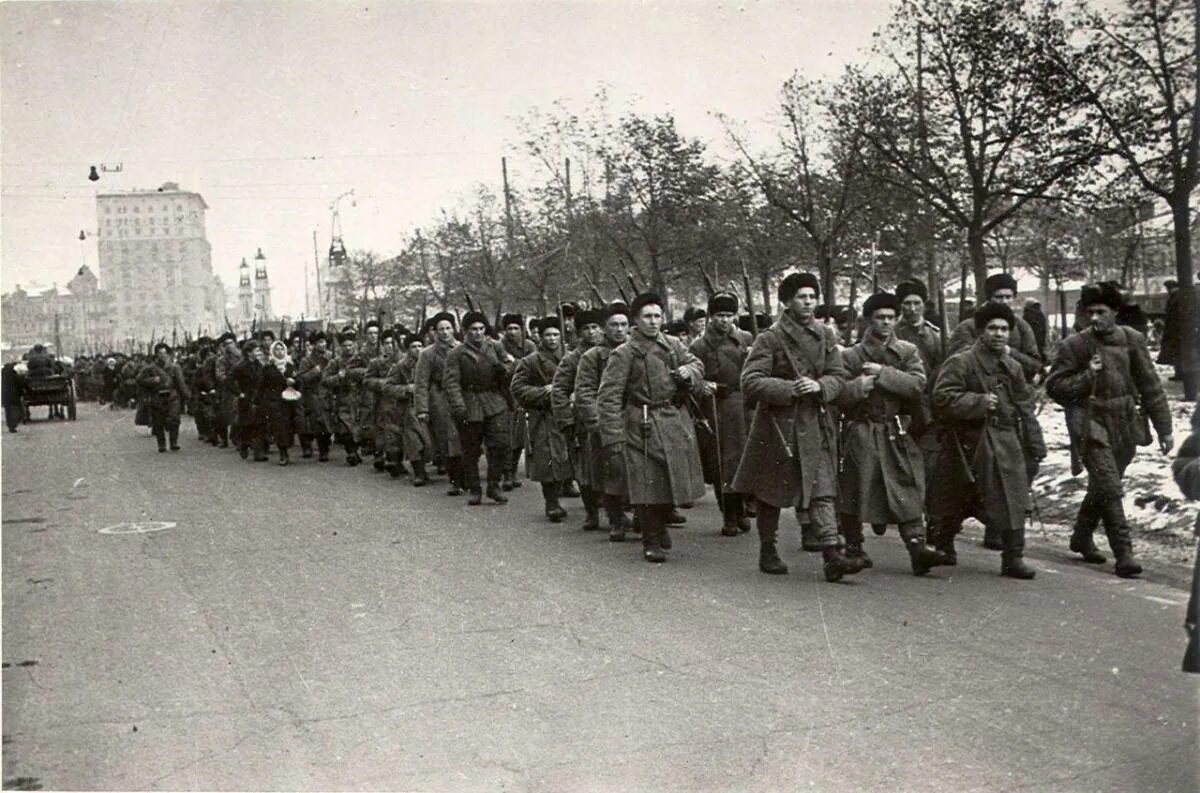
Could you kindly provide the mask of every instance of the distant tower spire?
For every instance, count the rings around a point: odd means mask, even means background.
[[[251,282],[250,269],[247,261],[243,257],[239,270],[238,304],[239,308],[239,318],[248,323],[255,317],[254,300],[254,289]]]
[[[270,298],[270,288],[266,265],[266,258],[260,247],[254,258],[256,262],[254,281],[254,304],[260,318],[264,320],[273,317]]]

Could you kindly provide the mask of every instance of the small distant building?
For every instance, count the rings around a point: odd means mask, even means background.
[[[72,357],[120,349],[114,313],[114,298],[112,294],[101,290],[96,275],[86,265],[81,267],[63,291],[55,284],[47,288],[31,287],[26,289],[18,285],[13,292],[0,296],[0,335],[3,339],[6,358],[19,356],[38,343],[55,347],[56,353]]]

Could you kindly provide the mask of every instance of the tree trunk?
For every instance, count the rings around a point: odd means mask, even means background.
[[[833,267],[833,258],[830,244],[826,241],[818,244],[818,255],[819,277],[822,289],[823,303],[831,305],[836,301]]]
[[[987,278],[986,250],[982,230],[975,226],[967,229],[968,252],[970,259],[971,269],[975,283],[977,304],[984,293],[984,284]]]
[[[1181,191],[1175,200],[1171,202],[1175,248],[1176,278],[1182,291],[1180,326],[1180,368],[1183,379],[1184,400],[1195,401],[1200,386],[1200,332],[1197,328],[1197,299],[1192,262],[1190,216],[1190,197],[1188,193]]]

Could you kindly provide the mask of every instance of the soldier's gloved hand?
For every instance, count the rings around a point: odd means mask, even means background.
[[[986,399],[987,409],[989,412],[994,411],[998,408],[999,403],[999,399],[998,395],[992,392],[986,393]]]
[[[1159,444],[1161,451],[1164,455],[1169,455],[1174,446],[1174,440],[1172,434],[1169,434],[1159,437]]]
[[[429,414],[426,412],[416,414],[419,421],[425,422],[429,422]]]
[[[877,363],[868,361],[862,364],[862,369],[865,375],[877,376],[881,373],[883,366]]]
[[[1089,361],[1089,369],[1093,372],[1100,372],[1104,368],[1102,355],[1096,352]]]

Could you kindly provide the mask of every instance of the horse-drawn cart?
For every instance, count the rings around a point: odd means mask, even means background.
[[[61,374],[31,376],[27,374],[24,379],[22,393],[25,421],[31,420],[30,407],[44,405],[50,408],[49,417],[54,417],[57,407],[65,408],[66,417],[72,421],[77,419],[76,395],[73,379],[69,375]]]

